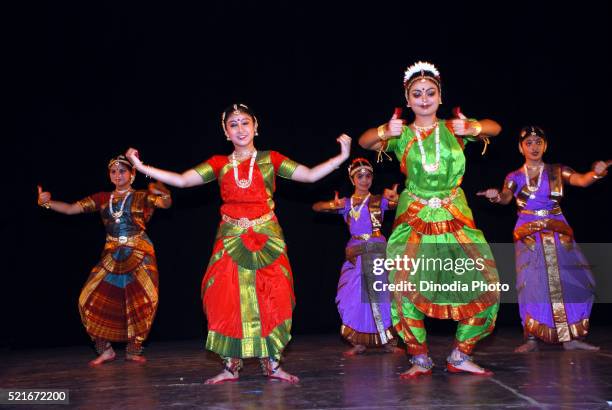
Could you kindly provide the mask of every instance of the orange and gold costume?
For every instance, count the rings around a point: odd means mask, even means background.
[[[94,267],[79,296],[79,309],[83,325],[91,338],[95,340],[125,342],[138,346],[145,340],[151,328],[158,304],[158,272],[153,244],[145,233],[146,223],[152,215],[159,197],[144,191],[133,191],[126,200],[123,214],[118,218],[112,218],[109,208],[110,192],[101,192],[85,198],[78,202],[85,212],[100,212],[107,234],[106,242],[100,262]],[[119,209],[122,198],[113,199],[113,209]]]

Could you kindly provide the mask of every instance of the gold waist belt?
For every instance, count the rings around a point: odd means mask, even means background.
[[[145,231],[141,231],[141,232],[135,235],[127,236],[119,236],[117,237],[107,234],[106,239],[107,242],[115,242],[120,244],[121,245],[133,245],[141,238]]]
[[[353,234],[352,239],[368,241],[371,237],[372,238],[383,236],[382,235],[380,231],[381,230],[375,230],[371,233],[373,234],[368,234],[354,235]]]
[[[222,220],[225,222],[238,227],[242,229],[247,229],[250,227],[256,226],[271,220],[274,216],[274,212],[272,211],[258,218],[251,220],[245,217],[237,219],[232,218],[224,214],[222,216]]]
[[[457,197],[458,193],[456,189],[453,189],[448,197],[444,198],[433,197],[428,199],[421,198],[411,192],[408,192],[411,198],[420,203],[431,208],[439,208],[443,206],[443,205],[447,205],[451,203],[453,199]]]
[[[558,215],[562,213],[561,208],[557,206],[550,210],[541,209],[535,210],[527,210],[523,209],[519,211],[519,214],[523,214],[541,216]]]

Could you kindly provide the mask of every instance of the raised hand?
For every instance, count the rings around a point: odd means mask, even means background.
[[[397,193],[398,184],[394,184],[392,188],[390,189],[385,189],[383,193],[383,197],[387,199],[388,201],[393,202],[398,202],[399,198],[398,191]]]
[[[38,190],[38,197],[37,201],[39,206],[48,207],[48,204],[51,200],[51,194],[48,192],[43,191],[42,187],[39,185],[37,186]]]
[[[401,135],[405,121],[406,120],[401,119],[402,112],[402,108],[396,107],[392,116],[388,122],[384,127],[384,132],[385,138],[397,137],[397,136]]]
[[[455,135],[466,136],[476,136],[480,134],[482,127],[478,121],[470,121],[461,111],[461,107],[455,107],[453,110],[453,114],[455,118],[447,122]]]
[[[126,151],[125,155],[132,164],[138,169],[138,165],[142,165],[142,161],[140,160],[138,151],[134,148],[130,148]]]
[[[350,156],[351,144],[351,139],[348,135],[344,134],[342,134],[337,138],[337,142],[340,144],[341,150],[340,156],[345,160]]]
[[[341,208],[345,206],[345,198],[339,198],[339,194],[338,191],[335,191],[335,195],[333,201],[333,206],[336,208]]]

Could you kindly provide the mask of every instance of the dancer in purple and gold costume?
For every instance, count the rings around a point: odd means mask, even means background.
[[[371,195],[369,191],[373,180],[373,167],[365,158],[356,158],[349,167],[349,177],[356,190],[350,199],[336,197],[331,201],[322,201],[313,205],[314,210],[320,212],[334,212],[342,215],[349,228],[351,238],[346,247],[346,260],[343,264],[339,281],[336,302],[342,322],[341,334],[354,347],[343,354],[350,356],[364,353],[368,347],[377,347],[384,346],[388,352],[395,352],[397,341],[391,332],[392,326],[388,292],[382,290],[380,284],[387,283],[386,272],[374,272],[374,259],[385,259],[386,241],[380,230],[382,224],[384,212],[396,208],[398,197],[396,184],[392,190],[386,189],[383,196]]]
[[[563,343],[564,349],[598,350],[599,348],[582,341],[589,329],[589,318],[594,298],[594,280],[586,260],[574,240],[573,230],[568,224],[559,205],[564,193],[564,184],[583,187],[590,185],[607,174],[606,170],[611,162],[598,161],[593,166],[593,170],[584,174],[577,173],[567,166],[543,163],[542,157],[547,147],[547,136],[538,126],[527,126],[520,133],[519,149],[525,158],[525,165],[507,175],[502,191],[493,188],[477,193],[495,203],[508,204],[515,196],[518,208],[518,218],[514,232],[519,308],[526,341],[514,351],[523,353],[538,350],[538,339],[548,343]]]

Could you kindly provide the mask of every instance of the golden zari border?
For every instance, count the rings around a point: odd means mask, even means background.
[[[533,335],[545,342],[551,344],[560,342],[556,328],[551,328],[533,318],[527,313],[524,326],[524,331],[526,335]],[[572,339],[575,339],[584,337],[588,334],[590,325],[589,319],[588,318],[569,325],[570,332]]]
[[[380,335],[377,333],[365,333],[357,331],[348,326],[343,324],[340,331],[342,337],[346,340],[354,345],[363,345],[369,347],[376,347],[383,346]],[[392,327],[385,330],[385,334],[388,340],[395,338],[391,331]]]
[[[547,272],[550,298],[552,307],[553,318],[557,333],[558,339],[561,342],[570,341],[571,339],[563,297],[563,291],[560,276],[560,271],[558,263],[556,245],[554,236],[554,232],[541,232],[542,245]]]

